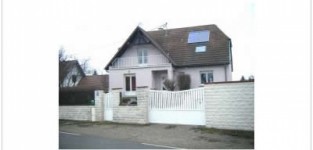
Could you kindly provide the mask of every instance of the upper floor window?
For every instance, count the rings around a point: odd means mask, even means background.
[[[206,46],[197,46],[196,45],[195,52],[205,52],[206,50]]]
[[[213,78],[213,72],[211,71],[207,71],[203,72],[200,72],[200,74],[201,84],[210,83],[212,83],[214,81]]]
[[[148,60],[147,55],[147,49],[140,49],[137,51],[138,57],[138,63],[141,64],[147,64],[147,58]]]
[[[193,43],[204,42],[208,42],[209,40],[210,31],[206,30],[201,30],[203,31],[195,31],[189,32],[188,39],[188,43]]]

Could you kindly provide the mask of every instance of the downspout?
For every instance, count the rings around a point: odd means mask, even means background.
[[[225,81],[227,81],[227,72],[226,74],[227,68],[226,70],[227,65],[224,65],[224,71]]]

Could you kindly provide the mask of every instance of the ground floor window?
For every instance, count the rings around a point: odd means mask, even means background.
[[[200,72],[200,74],[201,84],[210,83],[214,81],[213,78],[213,72],[211,71],[204,71]]]
[[[136,79],[135,74],[130,74],[132,75],[125,75],[125,90],[128,91],[136,91]]]

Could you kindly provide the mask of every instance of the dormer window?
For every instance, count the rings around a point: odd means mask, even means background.
[[[206,46],[196,46],[195,51],[195,52],[200,53],[201,52],[205,52],[206,50]]]

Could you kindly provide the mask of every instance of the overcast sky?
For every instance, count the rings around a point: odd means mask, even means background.
[[[80,59],[85,58],[90,58],[90,63],[91,67],[95,68],[100,72],[106,73],[103,69],[126,39],[139,23],[144,30],[151,30],[167,22],[169,28],[186,27],[200,25],[215,24],[227,35],[232,39],[233,49],[233,61],[234,65],[233,80],[239,80],[242,75],[248,76],[254,74],[254,50],[253,46],[255,34],[255,4],[253,0],[228,1],[220,0],[215,1],[211,0],[197,0],[189,1],[169,0],[148,1],[142,0],[122,1],[118,0],[110,1],[96,0],[90,1],[80,0],[70,1],[64,0],[57,5],[58,9],[56,16],[60,17],[57,31],[60,31],[61,35],[58,36],[59,47],[63,46],[68,53],[73,54]]]

